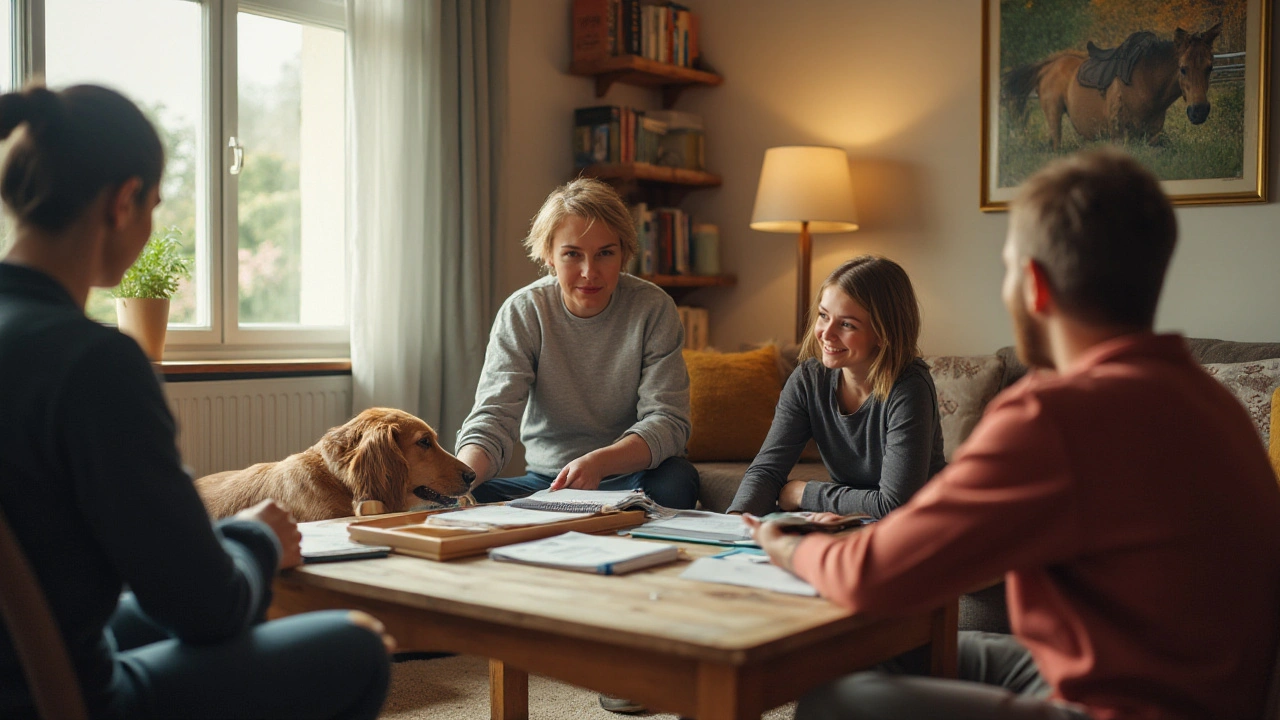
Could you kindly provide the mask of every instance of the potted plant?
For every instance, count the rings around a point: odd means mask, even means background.
[[[171,298],[178,291],[180,280],[191,278],[191,260],[182,254],[181,231],[173,226],[152,235],[134,264],[127,270],[118,286],[111,291],[115,299],[119,329],[136,340],[150,359],[157,362],[162,359]]]

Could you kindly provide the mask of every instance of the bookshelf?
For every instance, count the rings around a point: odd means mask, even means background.
[[[643,3],[639,0],[574,0],[571,23],[572,35],[570,75],[593,79],[596,98],[603,99],[616,83],[658,91],[663,111],[626,108],[612,104],[575,110],[574,157],[578,175],[600,179],[613,185],[635,210],[648,248],[664,248],[659,262],[644,264],[646,270],[664,270],[639,276],[663,288],[679,305],[687,295],[701,289],[736,286],[736,276],[728,273],[701,275],[686,273],[693,267],[692,246],[696,224],[679,206],[688,192],[722,186],[722,176],[703,169],[704,143],[700,117],[684,118],[672,108],[689,87],[718,87],[725,81],[700,57],[698,19],[692,9],[673,3]],[[706,336],[706,310],[700,310],[702,343]],[[654,243],[651,227],[657,227],[662,239]],[[679,248],[672,263],[671,244]],[[691,326],[682,314],[687,336]],[[660,254],[656,249],[645,260]]]
[[[684,89],[693,86],[719,86],[724,78],[712,72],[665,63],[635,55],[620,55],[590,60],[579,60],[571,63],[569,74],[595,78],[595,96],[602,99],[612,85],[618,83],[642,87],[654,87],[661,89],[663,109],[671,109]]]

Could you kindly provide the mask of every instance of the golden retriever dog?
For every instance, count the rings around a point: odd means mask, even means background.
[[[371,500],[381,503],[386,512],[398,512],[423,503],[454,505],[453,499],[467,494],[476,475],[469,467],[439,445],[436,432],[422,420],[406,412],[385,408],[370,408],[343,425],[329,430],[313,447],[278,462],[260,463],[245,469],[211,474],[195,481],[198,492],[213,518],[225,518],[270,497],[289,510],[298,522],[351,516],[361,504]]]

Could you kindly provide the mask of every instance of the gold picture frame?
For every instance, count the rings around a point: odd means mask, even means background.
[[[1159,0],[1112,0],[1103,4],[1086,0],[982,0],[982,43],[980,208],[984,211],[1004,211],[1021,181],[1058,156],[1102,143],[1118,143],[1156,173],[1174,204],[1187,205],[1266,202],[1268,198],[1268,159],[1272,0],[1230,0],[1220,5],[1198,0],[1174,4]],[[1141,110],[1124,106],[1152,77],[1180,83],[1178,95],[1160,116],[1151,111],[1138,120]],[[1092,79],[1107,89],[1087,89],[1080,83],[1079,61],[1095,55],[1101,65],[1110,53],[1112,62],[1107,68],[1085,68],[1109,73]],[[1202,66],[1207,47],[1212,48],[1213,69],[1201,69],[1208,82],[1198,85],[1163,73],[1193,74]],[[1055,148],[1052,115],[1060,112],[1059,142]],[[1043,105],[1039,96],[1043,86],[1047,100]]]

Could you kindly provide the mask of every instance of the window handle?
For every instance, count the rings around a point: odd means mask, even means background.
[[[244,166],[244,149],[235,136],[231,136],[228,143],[228,147],[232,152],[232,162],[229,168],[229,173],[233,175],[240,174]]]

